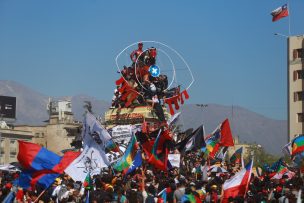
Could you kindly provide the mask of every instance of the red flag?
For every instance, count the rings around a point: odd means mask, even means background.
[[[220,145],[223,146],[234,146],[234,143],[231,131],[230,126],[228,119],[227,119],[222,123],[221,128],[221,138]]]
[[[160,131],[156,139],[155,140],[152,150],[151,156],[149,158],[148,162],[152,164],[154,167],[164,171],[168,170],[167,169],[168,153],[169,151],[168,149],[165,145],[165,151],[162,159],[161,160],[158,154],[157,155],[157,150],[159,146],[159,141],[160,141],[162,136],[161,133]]]
[[[53,171],[59,173],[63,173],[66,168],[79,156],[81,152],[69,151],[65,153],[62,158],[58,165],[56,165],[53,169]]]
[[[147,122],[144,120],[142,124],[142,133],[146,133],[144,134],[148,133],[148,129]]]
[[[167,140],[170,141],[172,140],[172,137],[170,135],[170,131],[168,130],[166,130],[162,132],[159,139],[157,149],[157,154],[162,153],[164,145]]]
[[[209,153],[209,155],[211,158],[215,158],[215,156],[220,149],[220,144],[218,143],[216,143],[212,151],[212,152]]]
[[[289,14],[288,8],[287,4],[284,4],[284,5],[272,11],[271,13],[272,17],[273,15],[272,22],[274,22],[280,19],[288,16]]]

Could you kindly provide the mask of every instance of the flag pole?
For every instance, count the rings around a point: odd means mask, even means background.
[[[291,17],[290,12],[290,1],[288,0],[287,4],[288,14],[288,35],[291,36],[291,32],[290,19],[290,15]]]
[[[250,164],[252,164],[249,175],[248,181],[246,185],[244,197],[245,198],[248,191],[250,181],[251,177],[252,170],[253,166],[254,159],[254,155],[252,155],[252,160],[251,161],[252,163]]]
[[[41,197],[46,191],[48,188],[47,188],[43,190],[40,194],[34,201],[34,203],[38,202]]]

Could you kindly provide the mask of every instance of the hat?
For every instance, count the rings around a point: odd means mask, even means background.
[[[62,181],[60,178],[56,178],[55,180],[55,184],[60,185]]]
[[[12,188],[12,184],[10,183],[6,183],[5,188],[10,189]]]
[[[113,192],[114,190],[113,186],[109,184],[106,184],[105,186],[105,190],[109,192]]]
[[[282,187],[278,186],[276,188],[277,193],[278,192],[282,192]]]

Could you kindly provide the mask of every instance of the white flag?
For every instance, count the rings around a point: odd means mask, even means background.
[[[168,154],[168,159],[170,162],[173,168],[174,167],[180,168],[180,154]]]
[[[93,115],[89,112],[87,112],[85,118],[82,134],[84,145],[85,146],[89,141],[86,139],[89,137],[93,138],[97,144],[101,146],[104,150],[109,140],[111,140],[111,136],[107,130],[101,126],[100,122],[98,121],[97,120],[94,115]]]
[[[65,170],[66,173],[75,181],[79,181],[83,182],[85,179],[88,173],[93,174],[99,174],[101,169],[102,168],[106,167],[110,164],[106,157],[105,152],[101,148],[94,140],[89,137],[87,137],[86,144],[83,151],[82,152]]]
[[[167,123],[169,126],[173,124],[175,124],[179,117],[181,113],[182,112],[179,112],[175,114],[171,117],[169,119],[167,122]]]

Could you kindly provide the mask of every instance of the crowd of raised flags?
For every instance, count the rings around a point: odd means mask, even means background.
[[[132,176],[139,168],[143,169],[148,167],[161,172],[168,173],[176,168],[176,159],[173,167],[170,161],[170,155],[177,155],[180,168],[191,153],[197,154],[201,160],[206,160],[204,165],[198,164],[194,170],[196,178],[202,177],[202,180],[208,180],[207,173],[213,172],[211,168],[212,163],[224,163],[228,147],[234,146],[233,139],[228,119],[224,121],[209,135],[205,136],[204,126],[203,125],[193,132],[189,131],[182,140],[176,143],[174,141],[169,122],[168,128],[162,128],[153,132],[149,132],[149,129],[144,122],[141,128],[136,128],[130,141],[125,151],[115,163],[111,163],[107,160],[106,151],[109,150],[117,151],[119,146],[111,139],[111,135],[101,125],[91,113],[87,113],[84,120],[82,136],[83,140],[83,148],[81,152],[68,151],[62,157],[36,144],[22,141],[19,141],[19,149],[18,160],[22,168],[20,175],[13,183],[17,186],[26,189],[32,189],[39,187],[45,190],[49,188],[58,177],[65,173],[71,177],[74,181],[79,181],[83,183],[83,187],[88,190],[92,190],[92,185],[91,177],[100,174],[104,168],[110,168],[114,173],[120,173],[123,177]],[[292,179],[297,173],[294,169],[303,169],[304,151],[304,135],[300,135],[294,139],[291,143],[283,147],[284,151],[288,151],[294,164],[293,168],[289,166],[281,159],[269,166],[263,167],[263,175],[257,170],[258,176],[262,177],[266,174],[272,180],[280,180],[284,178]],[[234,198],[238,196],[246,197],[248,191],[253,165],[253,159],[244,167],[243,148],[235,149],[234,154],[230,157],[229,162],[240,166],[241,170],[225,181],[223,185],[223,189],[221,198],[223,202],[228,202],[228,198]],[[198,202],[193,194],[188,194],[182,198],[184,202]],[[166,195],[165,189],[161,194],[163,199]],[[214,170],[217,173],[225,173],[228,171],[218,171]],[[87,192],[87,200],[90,196]]]

